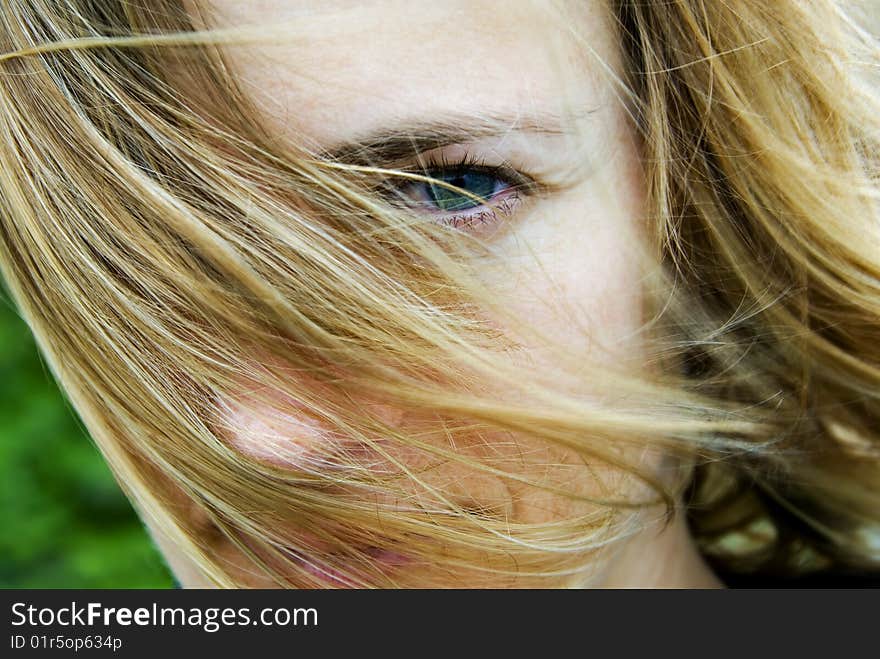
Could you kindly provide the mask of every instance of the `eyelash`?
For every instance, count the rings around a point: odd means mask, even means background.
[[[504,187],[486,200],[490,203],[467,208],[467,212],[443,215],[435,220],[438,224],[454,228],[477,229],[494,225],[502,219],[512,216],[522,203],[523,197],[533,194],[537,183],[533,178],[507,165],[490,165],[466,152],[459,160],[451,162],[444,157],[427,159],[416,167],[402,170],[427,177],[442,180],[475,173],[501,182]],[[389,182],[385,184],[387,194],[398,204],[410,209],[417,209],[415,203],[407,200],[405,189],[418,186],[430,186],[429,182],[402,178],[400,184]],[[434,212],[427,213],[441,215],[443,211]],[[494,200],[503,195],[496,204]]]

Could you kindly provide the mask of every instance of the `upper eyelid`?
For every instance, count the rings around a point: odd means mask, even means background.
[[[417,173],[429,170],[452,169],[466,165],[486,169],[507,169],[518,171],[507,159],[500,156],[490,147],[485,147],[472,141],[462,141],[453,143],[432,146],[425,142],[421,147],[414,146],[408,151],[404,148],[394,152],[388,151],[367,165],[366,160],[370,159],[362,154],[345,163],[355,167],[374,168],[378,170],[399,171],[407,173]],[[477,155],[484,151],[491,151],[491,156]],[[457,155],[449,155],[452,150]]]
[[[320,154],[322,159],[355,165],[379,167],[385,167],[416,157],[422,153],[455,145],[488,140],[504,140],[513,135],[562,136],[569,134],[568,127],[561,116],[546,114],[530,117],[515,113],[510,115],[491,115],[480,117],[465,115],[448,115],[429,121],[402,121],[393,126],[378,129],[354,139],[329,147]]]

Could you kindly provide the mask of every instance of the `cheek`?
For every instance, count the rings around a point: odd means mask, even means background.
[[[233,399],[218,400],[222,418],[222,435],[234,449],[258,461],[303,471],[320,473],[334,467],[333,455],[366,455],[366,448],[353,442],[316,417],[304,403],[284,392],[274,389],[259,388],[252,383],[242,387],[242,392]],[[364,399],[356,402],[366,413],[382,423],[392,426],[400,425],[403,417],[402,411],[376,401]],[[301,378],[297,384],[299,388],[319,390],[318,384]]]
[[[257,460],[280,466],[306,468],[317,445],[329,442],[330,438],[319,425],[302,414],[297,414],[297,401],[278,394],[276,406],[250,399],[246,396],[225,404],[226,413],[224,425],[229,429],[227,436],[230,443],[237,450]]]
[[[263,390],[259,397],[254,388],[243,387],[238,397],[217,401],[223,412],[221,435],[231,447],[255,460],[276,466],[323,476],[339,475],[341,470],[368,469],[375,473],[392,476],[399,495],[428,504],[425,489],[408,482],[401,464],[423,482],[465,508],[492,510],[501,515],[513,514],[509,490],[500,478],[392,440],[378,432],[363,443],[336,430],[329,421],[319,419],[301,402],[281,392]],[[445,424],[439,416],[406,411],[366,396],[352,401],[365,415],[382,424],[446,451],[454,451],[476,460],[485,461],[489,447],[496,456],[509,451],[510,441],[492,433],[458,433],[454,442],[441,431]],[[301,380],[296,385],[318,389],[315,382]],[[347,477],[357,473],[349,470]]]
[[[284,468],[330,478],[353,459],[375,471],[393,477],[394,489],[386,495],[368,494],[384,507],[393,510],[397,505],[416,506],[426,510],[440,510],[450,504],[484,517],[522,524],[536,524],[597,514],[599,508],[582,497],[615,498],[634,492],[624,475],[616,470],[585,461],[576,451],[510,432],[491,430],[456,433],[454,440],[437,430],[444,420],[426,415],[408,414],[398,408],[371,400],[359,401],[363,408],[386,424],[441,449],[493,468],[493,472],[375,436],[374,440],[381,444],[382,456],[310,416],[300,402],[279,394],[273,401],[258,402],[245,395],[224,404],[228,412],[225,435],[230,445],[250,458]],[[406,475],[401,465],[411,474],[417,474],[418,482]],[[343,488],[337,494],[352,494]]]

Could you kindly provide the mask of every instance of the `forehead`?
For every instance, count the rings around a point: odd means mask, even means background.
[[[598,2],[551,2],[544,0],[371,0],[262,0],[251,2],[232,0],[189,0],[189,7],[210,27],[225,28],[266,24],[273,37],[264,43],[229,46],[227,56],[247,92],[255,99],[278,129],[297,129],[324,145],[399,119],[402,123],[421,117],[449,113],[479,115],[488,112],[501,115],[563,114],[597,104],[601,67],[590,52],[613,64],[614,56],[607,20]]]

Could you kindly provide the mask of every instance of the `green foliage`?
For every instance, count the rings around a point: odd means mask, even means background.
[[[172,588],[172,578],[133,509],[120,490],[93,443],[42,363],[31,335],[6,298],[0,296],[0,588]]]

